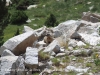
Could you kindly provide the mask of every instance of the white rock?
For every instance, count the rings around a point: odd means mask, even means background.
[[[43,5],[44,8],[46,5]]]
[[[65,49],[64,48],[60,48],[60,52],[65,52]]]
[[[78,72],[85,73],[90,69],[88,68],[83,68],[85,69],[75,67],[73,66],[67,66],[65,69],[66,72],[73,71]]]
[[[57,30],[58,29],[61,33],[66,34],[67,37],[70,37],[75,31],[80,24],[79,21],[71,20],[64,22],[59,24],[58,26],[53,29],[53,30]]]
[[[25,55],[25,64],[28,68],[32,69],[37,67],[38,65],[38,52],[37,48],[27,47]]]
[[[30,31],[33,31],[33,29],[28,26],[24,26],[23,33]]]
[[[78,43],[77,41],[77,46],[81,47],[82,46],[86,46],[86,44],[81,41],[79,41]]]
[[[96,32],[95,32],[90,35],[94,36],[99,37],[99,34]]]
[[[56,54],[56,53],[52,51],[50,54],[52,55],[50,56],[55,56]]]
[[[58,57],[62,57],[66,55],[66,53],[59,53],[55,56]]]
[[[72,47],[76,47],[77,43],[77,41],[73,39],[70,39],[68,43],[68,46]]]
[[[79,33],[86,44],[87,43],[91,45],[95,45],[100,44],[100,37],[93,36],[88,34],[80,33]]]
[[[27,7],[27,9],[36,8],[37,8],[37,5],[29,5],[31,6]]]
[[[84,75],[84,73],[79,73],[76,75]]]
[[[43,42],[45,41],[40,41],[37,43],[45,45],[46,43]]]
[[[73,50],[73,47],[70,47],[69,45],[68,50]]]
[[[58,42],[59,41],[55,40],[49,44],[43,52],[50,52],[55,51],[53,52],[58,53],[60,51],[60,47]]]
[[[26,49],[28,46],[32,46],[33,43],[35,43],[33,42],[37,40],[37,36],[36,33],[35,33],[32,31],[28,32],[27,32],[17,36],[13,37],[5,42],[2,47],[5,47],[3,49],[6,48],[4,49],[8,49],[12,51],[15,55],[19,55],[25,53]],[[0,55],[3,53],[1,51]],[[4,50],[0,50],[2,51]]]
[[[94,4],[93,6],[89,7],[89,10],[92,10],[94,8]]]
[[[26,21],[28,23],[32,21],[29,19]]]
[[[6,56],[15,56],[10,50],[6,49],[5,49],[2,54],[1,57]]]
[[[8,5],[12,4],[11,0],[6,0],[6,6],[10,6]]]
[[[15,63],[18,58],[18,56],[3,56],[5,57],[1,57],[0,60],[1,64],[0,62],[0,75],[12,75],[10,74],[13,63]]]
[[[93,2],[87,2],[87,4],[91,4]]]

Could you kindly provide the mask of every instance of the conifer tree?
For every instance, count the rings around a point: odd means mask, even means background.
[[[3,43],[2,39],[3,41],[3,31],[6,26],[7,26],[7,22],[8,20],[7,19],[8,15],[8,11],[6,5],[5,7],[6,3],[6,0],[0,0],[0,47]]]

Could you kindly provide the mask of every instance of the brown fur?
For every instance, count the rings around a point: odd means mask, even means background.
[[[47,45],[51,43],[53,41],[53,37],[50,35],[48,35],[44,37],[44,41]]]

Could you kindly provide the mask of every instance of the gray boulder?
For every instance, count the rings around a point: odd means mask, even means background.
[[[17,62],[14,62],[11,69],[13,70],[11,72],[10,75],[25,75],[25,71],[24,58],[23,60],[22,56],[19,56],[17,60],[15,61]]]
[[[57,40],[55,40],[52,42],[47,46],[43,52],[51,53],[53,50],[55,53],[59,53],[60,52],[60,48],[59,44]]]
[[[5,42],[2,47],[4,47],[3,50],[0,50],[3,51],[5,47],[5,49],[7,49],[11,50],[15,55],[19,55],[25,53],[26,49],[28,46],[32,46],[35,40],[36,41],[38,39],[36,34],[32,31],[30,31],[25,33],[24,33],[20,35],[13,37]],[[0,55],[3,53],[1,51]]]
[[[38,64],[38,52],[37,48],[27,47],[25,55],[25,66],[30,69],[32,69],[37,68]]]
[[[70,39],[68,43],[68,46],[72,47],[76,47],[77,45],[77,41],[73,39]]]
[[[54,28],[54,30],[58,30],[62,33],[67,35],[65,36],[68,38],[70,38],[71,35],[75,32],[77,28],[80,24],[80,22],[78,21],[72,20],[70,20],[59,24],[58,26]]]
[[[93,46],[100,44],[100,37],[94,36],[89,34],[79,33],[80,34],[82,38],[84,43],[87,43],[91,45],[95,45]]]
[[[83,12],[82,20],[84,20],[89,21],[94,23],[99,22],[100,16],[100,15],[93,13],[87,12]]]
[[[3,56],[5,57],[1,57],[0,60],[0,75],[12,75],[10,74],[13,63],[15,63],[18,58],[18,56]]]
[[[80,41],[78,41],[77,44],[78,47],[86,46],[86,44],[84,42]]]
[[[59,30],[53,30],[53,34],[54,38],[60,37],[62,34]]]
[[[92,50],[84,49],[82,50],[73,50],[72,53],[74,56],[89,56],[94,52]]]

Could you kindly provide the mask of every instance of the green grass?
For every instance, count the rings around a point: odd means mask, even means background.
[[[4,33],[4,39],[3,40],[5,41],[10,38],[14,36],[14,35],[17,30],[18,27],[20,31],[20,33],[22,33],[23,27],[23,25],[20,26],[16,25],[9,25],[5,28]]]
[[[100,6],[100,0],[95,0],[97,1],[93,0],[67,0],[66,2],[63,0],[58,1],[54,0],[40,0],[37,8],[33,8],[29,10],[27,10],[25,11],[29,18],[30,19],[36,19],[31,21],[33,22],[31,22],[27,24],[19,25],[21,26],[13,25],[9,24],[4,31],[4,38],[3,40],[5,41],[13,36],[18,26],[19,28],[22,29],[23,29],[23,26],[26,25],[27,25],[33,28],[34,29],[36,29],[43,26],[45,21],[49,14],[53,13],[54,14],[56,18],[59,23],[72,19],[76,20],[81,18],[83,12],[91,11],[92,12],[98,12],[99,14],[100,10],[99,8]],[[89,10],[89,7],[93,6],[94,4],[94,8],[91,10]],[[89,2],[91,2],[91,4],[86,4]],[[81,1],[82,1],[82,3],[78,3]],[[35,23],[37,26],[34,26]],[[45,7],[42,6],[45,5]],[[13,12],[13,11],[14,10],[10,11]],[[21,31],[20,29],[20,33],[21,33]]]

